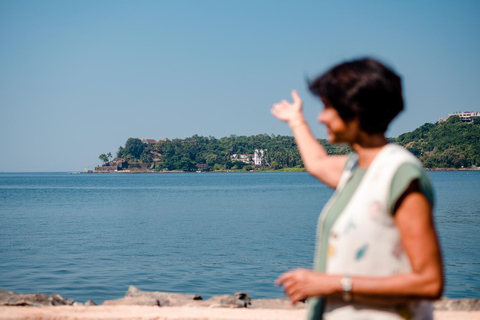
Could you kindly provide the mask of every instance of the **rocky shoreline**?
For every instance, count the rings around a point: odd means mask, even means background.
[[[89,300],[83,304],[57,294],[49,295],[39,293],[27,294],[20,294],[10,291],[0,290],[0,319],[134,319],[213,319],[301,319],[306,317],[305,303],[299,303],[293,307],[286,298],[276,299],[253,299],[246,293],[239,292],[232,295],[224,295],[214,296],[206,300],[196,294],[186,294],[154,291],[143,291],[134,286],[130,286],[123,298],[104,301],[102,305],[98,305],[93,301]],[[435,319],[480,319],[480,299],[442,299],[434,303]]]
[[[253,299],[246,293],[238,292],[232,295],[222,295],[214,296],[206,300],[202,297],[196,294],[188,294],[154,291],[144,291],[132,285],[131,285],[123,298],[103,301],[102,305],[115,306],[129,306],[133,305],[142,306],[172,307],[187,306],[194,307],[249,308],[272,309],[301,309],[305,308],[305,303],[298,303],[293,307],[287,298],[267,299]],[[58,294],[47,295],[41,293],[21,294],[14,292],[0,289],[0,306],[28,306],[32,307],[47,306],[97,306],[96,302],[89,300],[84,303],[77,302],[72,299],[64,297]],[[480,300],[476,299],[452,299],[444,298],[434,302],[434,309],[441,311],[480,311]]]
[[[102,305],[115,306],[130,306],[134,305],[141,306],[174,307],[185,306],[195,307],[226,308],[259,308],[282,309],[304,309],[305,303],[299,303],[293,307],[286,298],[280,299],[253,299],[246,293],[239,292],[232,295],[224,295],[214,296],[205,301],[202,297],[196,294],[188,294],[153,291],[143,291],[132,285],[127,291],[124,297],[117,299],[104,301]],[[10,291],[0,290],[0,306],[28,306],[32,307],[49,306],[97,306],[96,302],[89,300],[84,304],[62,296],[58,294],[47,295],[39,293],[25,294],[21,294]]]

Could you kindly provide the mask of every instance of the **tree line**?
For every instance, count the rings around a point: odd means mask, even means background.
[[[426,123],[411,132],[405,133],[392,140],[400,145],[404,146],[420,159],[423,164],[426,168],[469,168],[473,166],[480,166],[480,119],[476,119],[473,123],[463,123],[458,116],[451,116],[445,122],[430,123]]]
[[[251,136],[240,136],[234,135],[217,139],[211,136],[207,137],[196,135],[183,139],[176,139],[160,141],[155,144],[147,144],[136,138],[129,138],[124,145],[119,147],[116,156],[127,162],[129,167],[139,167],[148,168],[159,171],[168,170],[195,171],[200,164],[206,170],[214,171],[221,170],[263,170],[267,169],[282,170],[302,170],[304,167],[293,136],[260,134]],[[444,122],[427,123],[411,132],[403,134],[396,138],[388,139],[405,147],[421,160],[426,168],[456,168],[480,165],[480,123],[476,122],[472,124],[462,123],[458,116],[452,116]],[[261,167],[254,168],[249,164],[231,160],[232,154],[253,154],[256,148],[265,150],[265,158]],[[347,154],[352,151],[348,146],[330,144],[324,139],[317,139],[325,148],[328,154],[337,155]],[[98,156],[103,162],[108,163],[111,157],[111,153]]]
[[[204,165],[205,170],[248,170],[253,169],[252,165],[239,161],[231,161],[232,154],[245,154],[250,155],[254,153],[255,149],[261,149],[265,151],[263,165],[254,169],[258,170],[267,169],[277,170],[287,168],[303,169],[303,163],[299,154],[293,136],[260,134],[252,136],[240,136],[234,135],[217,139],[211,136],[207,137],[196,135],[183,139],[176,139],[160,141],[155,144],[147,144],[136,138],[130,138],[126,141],[125,146],[119,146],[116,156],[128,162],[129,166],[135,167],[139,165],[156,170],[170,170],[193,171],[197,170],[197,164]],[[330,154],[345,154],[349,152],[349,147],[329,144],[326,140],[320,138],[319,142],[324,145]],[[106,163],[110,160],[105,153],[98,158]]]

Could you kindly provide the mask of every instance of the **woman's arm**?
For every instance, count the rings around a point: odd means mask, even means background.
[[[412,184],[397,209],[395,215],[395,222],[400,232],[403,246],[410,260],[412,269],[411,273],[401,274],[389,277],[362,277],[356,276],[352,277],[353,281],[352,290],[353,300],[375,304],[396,304],[414,299],[437,299],[441,296],[443,289],[443,269],[440,248],[433,221],[432,207],[425,196],[418,191],[418,185]],[[342,292],[340,281],[343,275],[329,275],[304,269],[298,269],[284,274],[277,280],[277,284],[283,285],[293,304],[308,297],[338,295]]]
[[[295,140],[304,164],[307,171],[314,176],[332,188],[336,188],[340,179],[346,160],[346,156],[329,156],[321,144],[315,138],[311,132],[305,120],[302,110],[302,101],[296,91],[292,91],[293,104],[283,99],[281,102],[274,104],[271,110],[272,114],[280,120],[288,123],[295,137]]]

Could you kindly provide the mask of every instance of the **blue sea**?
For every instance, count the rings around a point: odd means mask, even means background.
[[[123,297],[129,286],[134,285],[144,290],[195,293],[207,298],[213,295],[246,292],[254,298],[275,298],[283,296],[283,290],[272,284],[277,276],[288,269],[312,266],[316,224],[319,212],[333,192],[306,173],[177,173],[155,174],[80,174],[58,173],[0,173],[0,288],[21,293],[57,293],[81,302],[91,299],[97,302]],[[446,296],[450,298],[480,298],[480,171],[429,172],[436,194],[435,220],[443,250],[446,275]]]

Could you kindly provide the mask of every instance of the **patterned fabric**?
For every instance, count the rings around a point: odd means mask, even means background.
[[[403,164],[408,163],[421,168],[419,161],[402,147],[390,143],[382,149],[363,176],[348,202],[335,220],[328,234],[328,245],[325,272],[332,274],[343,274],[378,277],[394,275],[400,273],[406,273],[411,271],[410,262],[402,246],[399,232],[395,225],[391,211],[391,185],[397,171]],[[323,319],[410,319],[414,320],[423,319],[432,319],[432,307],[430,302],[422,301],[395,308],[380,308],[355,302],[347,304],[340,300],[329,298],[324,306],[318,299],[312,299],[310,308],[309,319],[322,319],[322,313],[321,309],[325,309]],[[330,209],[352,177],[357,161],[356,157],[349,157],[345,170],[335,193],[325,207],[319,220],[319,229],[323,231],[323,225],[328,217]]]

